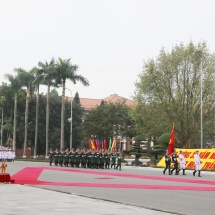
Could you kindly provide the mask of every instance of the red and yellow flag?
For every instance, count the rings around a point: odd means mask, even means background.
[[[172,130],[169,142],[168,147],[168,154],[171,155],[174,151],[174,132],[175,134],[174,129],[174,124],[173,122],[172,129]]]

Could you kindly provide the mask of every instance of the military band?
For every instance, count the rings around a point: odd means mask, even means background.
[[[115,151],[100,149],[102,150],[92,149],[83,149],[77,148],[75,151],[73,147],[70,151],[69,151],[68,147],[65,151],[61,148],[60,151],[56,148],[54,152],[51,148],[48,154],[50,161],[50,167],[54,161],[55,166],[60,166],[81,168],[100,169],[108,169],[112,168],[121,170],[121,166],[122,158],[120,150],[116,153]]]

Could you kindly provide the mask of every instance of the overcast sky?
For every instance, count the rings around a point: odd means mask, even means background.
[[[79,66],[77,73],[82,75],[90,81],[90,87],[84,87],[80,84],[74,85],[67,81],[67,87],[74,93],[78,91],[81,98],[103,98],[115,93],[121,96],[131,99],[134,94],[135,88],[134,82],[138,80],[138,75],[142,70],[144,60],[158,56],[159,52],[163,46],[169,52],[173,46],[182,42],[186,44],[191,40],[195,43],[206,41],[211,52],[215,52],[215,0],[179,0],[0,0],[0,80],[5,82],[4,75],[7,73],[13,73],[14,68],[21,67],[28,70],[37,65],[39,61],[50,61],[52,57],[56,58],[60,57],[64,59],[71,58],[71,62]],[[46,86],[42,89],[46,92]],[[70,95],[69,90],[66,95]]]

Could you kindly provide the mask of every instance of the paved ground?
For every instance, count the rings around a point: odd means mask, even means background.
[[[48,163],[16,162],[12,163],[8,163],[8,172],[18,179],[19,171],[24,169],[26,174],[25,179],[31,177],[33,183],[28,185],[8,184],[0,184],[1,199],[0,210],[0,214],[10,215],[15,214],[88,214],[101,214],[106,215],[139,213],[149,215],[185,214],[188,215],[200,215],[205,214],[210,215],[214,214],[215,207],[214,203],[215,193],[215,174],[210,172],[202,172],[202,178],[197,177],[193,177],[191,171],[186,171],[187,176],[163,175],[161,169],[157,169],[133,167],[124,167],[122,171],[112,170],[88,170],[62,167],[49,167]],[[33,180],[36,170],[39,177]],[[41,172],[37,172],[40,168]]]

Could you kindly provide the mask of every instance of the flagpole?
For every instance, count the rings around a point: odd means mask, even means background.
[[[200,101],[200,109],[201,113],[200,114],[201,126],[200,130],[201,128],[201,150],[203,147],[203,126],[202,111],[202,60],[201,58],[201,63],[200,78],[200,89],[201,87],[200,94],[200,98],[201,96]]]

